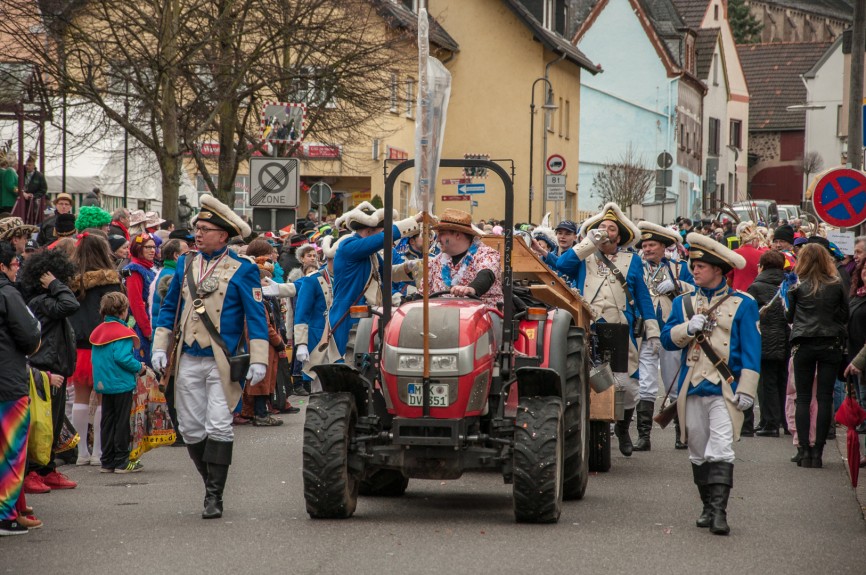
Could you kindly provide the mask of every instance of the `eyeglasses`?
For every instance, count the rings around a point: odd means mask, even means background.
[[[215,231],[224,231],[220,228],[216,228],[204,227],[196,226],[194,229],[194,233],[198,234],[199,233],[204,234]]]
[[[143,249],[156,249],[156,246],[154,245],[145,245],[144,244]]]

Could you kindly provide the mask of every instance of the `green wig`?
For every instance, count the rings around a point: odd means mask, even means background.
[[[79,213],[75,223],[76,230],[79,232],[89,228],[99,228],[111,224],[111,217],[110,213],[97,206],[84,206],[79,209]]]

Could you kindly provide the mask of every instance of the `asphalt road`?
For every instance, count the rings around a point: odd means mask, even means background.
[[[313,521],[306,516],[301,483],[302,414],[281,416],[287,423],[279,428],[240,427],[226,497],[226,512],[221,520],[200,520],[203,486],[183,448],[165,447],[144,456],[145,472],[124,476],[100,474],[95,467],[62,468],[80,487],[27,498],[46,526],[25,536],[0,538],[0,574],[144,574],[349,573],[353,575],[396,573],[635,573],[639,575],[693,573],[866,573],[866,524],[839,451],[828,447],[824,469],[800,469],[788,461],[794,450],[789,439],[745,438],[736,447],[735,485],[729,506],[730,537],[715,536],[693,526],[701,508],[685,451],[673,450],[673,430],[653,430],[653,451],[625,458],[615,451],[612,471],[591,477],[585,500],[566,503],[558,525],[518,525],[513,522],[510,489],[497,474],[471,474],[454,481],[412,481],[405,496],[398,499],[361,499],[354,519],[339,521]]]

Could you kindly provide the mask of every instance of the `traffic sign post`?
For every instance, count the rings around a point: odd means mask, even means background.
[[[545,190],[545,201],[564,201],[566,198],[566,175],[549,174],[546,175]]]
[[[300,186],[299,163],[298,158],[282,158],[260,157],[253,156],[249,159],[250,171],[250,205],[255,207],[294,208],[298,207],[298,191]]]
[[[815,177],[808,191],[811,196],[816,215],[826,223],[840,228],[855,227],[866,221],[866,173],[848,168],[835,168],[826,171]]]

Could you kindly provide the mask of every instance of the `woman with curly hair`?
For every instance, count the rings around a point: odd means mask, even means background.
[[[153,237],[145,232],[131,239],[129,252],[130,262],[122,270],[127,273],[126,280],[127,296],[129,300],[130,312],[135,322],[133,329],[138,336],[140,345],[136,350],[136,358],[150,366],[152,329],[150,309],[147,303],[151,285],[156,277],[156,273],[153,269],[156,251],[156,243]]]
[[[52,388],[51,398],[54,439],[52,445],[57,442],[62,426],[62,420],[65,411],[67,378],[75,372],[76,350],[73,330],[69,319],[79,308],[79,303],[67,285],[75,271],[74,265],[63,252],[45,250],[28,257],[17,275],[22,293],[29,308],[40,322],[42,343],[38,351],[29,356],[30,366],[48,372]],[[47,465],[34,469],[25,478],[24,493],[44,493],[52,489],[70,489],[76,487],[75,483],[56,470],[55,453],[53,449]]]
[[[76,389],[72,411],[72,423],[83,438],[87,437],[90,398],[93,388],[90,335],[103,321],[99,312],[101,297],[107,293],[123,291],[120,274],[114,267],[106,234],[97,229],[87,229],[79,235],[72,260],[77,265],[77,273],[69,284],[81,307],[70,319],[75,333],[77,354],[76,370],[70,379]],[[92,458],[86,440],[80,443],[77,465],[101,465],[101,406],[97,406],[94,418],[94,433]]]

